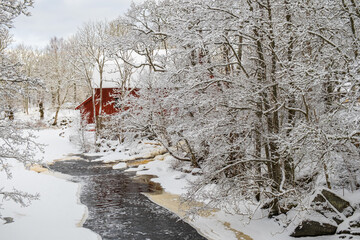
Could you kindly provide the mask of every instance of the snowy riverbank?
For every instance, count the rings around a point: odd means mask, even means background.
[[[6,224],[0,224],[0,233],[1,239],[12,240],[71,240],[98,240],[99,236],[91,231],[81,227],[86,218],[87,210],[86,206],[80,204],[78,194],[80,189],[80,185],[66,180],[66,176],[57,174],[55,176],[50,173],[38,173],[34,171],[25,170],[24,166],[14,161],[11,168],[13,177],[12,179],[6,179],[5,173],[1,173],[0,178],[1,185],[8,189],[14,188],[34,194],[39,192],[40,198],[34,201],[27,207],[21,207],[20,205],[10,201],[2,201],[2,216],[13,220],[13,222]],[[46,129],[35,132],[38,137],[36,141],[44,145],[44,152],[37,152],[37,159],[43,158],[44,164],[50,163],[56,159],[63,158],[66,154],[78,152],[77,148],[70,142],[68,136],[64,136],[64,131],[61,129]]]
[[[289,236],[292,232],[296,223],[299,219],[295,220],[294,223],[285,228],[273,219],[270,219],[266,216],[261,216],[261,210],[256,213],[250,221],[249,217],[233,213],[229,213],[223,210],[216,209],[191,219],[184,219],[195,228],[203,235],[209,239],[216,240],[240,240],[268,240],[272,239],[281,240],[295,239]],[[184,210],[188,210],[189,206],[180,204],[180,195],[186,193],[189,182],[196,181],[196,177],[192,172],[188,173],[181,171],[174,170],[175,159],[167,155],[163,161],[157,160],[140,166],[140,171],[137,172],[138,175],[155,175],[159,177],[153,178],[152,181],[160,183],[166,193],[158,195],[146,194],[151,200],[160,205],[175,213],[181,217],[184,217]],[[323,236],[300,238],[296,239],[321,240],[332,240],[339,239],[339,235],[332,235],[328,236]],[[359,199],[358,192],[351,193],[346,190],[345,197],[351,202],[352,198],[355,202]],[[191,169],[189,163],[182,163],[182,169]],[[345,237],[345,239],[360,239],[360,237],[350,236],[350,238]],[[291,212],[290,215],[296,215],[296,213]],[[357,214],[354,214],[354,219],[356,219]],[[191,203],[192,206],[199,203]]]
[[[64,240],[96,240],[101,238],[95,233],[80,226],[86,219],[87,207],[79,203],[79,195],[80,185],[66,180],[68,176],[46,172],[40,173],[27,170],[20,164],[14,163],[12,168],[13,178],[9,181],[2,172],[0,176],[0,183],[7,189],[14,188],[31,193],[40,193],[40,199],[35,201],[28,207],[24,208],[10,201],[3,201],[1,214],[14,222],[4,224],[0,223],[0,238],[8,240]],[[189,182],[196,181],[200,170],[191,168],[189,163],[184,162],[180,163],[166,153],[160,145],[152,141],[145,141],[127,145],[116,146],[116,152],[111,151],[92,154],[87,154],[100,156],[99,161],[114,163],[114,168],[137,172],[137,175],[156,175],[151,181],[160,183],[165,192],[155,195],[150,194],[146,195],[149,199],[173,212],[179,216],[184,217],[184,211],[189,207],[180,204],[180,196],[188,191]],[[249,221],[249,217],[217,209],[193,218],[183,218],[204,236],[212,240],[233,240],[242,239],[267,240],[271,239],[282,240],[288,240],[294,225],[284,229],[274,220],[261,215],[261,210]],[[36,155],[45,165],[57,160],[67,158],[69,154],[80,154],[79,148],[74,141],[75,129],[64,127],[55,129],[49,128],[33,132],[38,136],[37,142],[44,145],[44,152],[38,151]],[[338,239],[338,235],[305,239],[333,240]],[[358,199],[355,195],[345,192],[345,197],[352,199]]]
[[[121,153],[109,153],[104,155],[101,159],[105,162],[118,162],[113,168],[128,168],[124,171],[136,171],[138,175],[153,175],[157,177],[151,179],[151,181],[159,183],[165,191],[161,194],[144,194],[151,200],[157,204],[162,206],[173,212],[182,218],[196,229],[202,235],[211,240],[238,239],[248,240],[253,239],[259,240],[264,239],[268,240],[274,238],[271,231],[275,226],[269,222],[265,227],[261,226],[264,222],[261,220],[248,224],[248,219],[238,215],[227,214],[223,211],[219,210],[212,211],[200,216],[191,219],[185,217],[185,212],[190,207],[181,204],[180,196],[186,193],[189,186],[189,182],[196,181],[196,169],[192,171],[189,163],[181,163],[183,168],[189,169],[190,173],[174,170],[174,166],[177,161],[168,154],[164,154],[163,150],[160,146],[148,141],[146,141],[130,148],[124,145]],[[135,159],[143,159],[146,158],[154,158],[149,161],[140,161],[139,166],[134,168],[132,161]],[[288,235],[276,239],[288,239]],[[265,231],[258,232],[259,227]]]
[[[230,213],[224,210],[216,209],[205,213],[190,219],[184,217],[185,212],[190,207],[181,204],[181,195],[186,193],[191,182],[196,181],[199,169],[192,169],[189,162],[179,162],[167,154],[163,154],[162,148],[152,142],[145,141],[132,146],[120,146],[118,147],[121,152],[111,152],[105,153],[101,160],[105,162],[115,162],[114,168],[128,168],[124,171],[136,171],[138,175],[153,175],[157,177],[151,179],[151,181],[159,183],[165,191],[161,194],[145,194],[149,199],[173,212],[182,218],[196,229],[205,237],[212,240],[240,240],[267,240],[271,239],[282,240],[287,240],[292,239],[290,235],[301,217],[299,216],[293,223],[285,227],[273,219],[269,219],[266,214],[262,215],[262,211],[257,211],[250,221],[249,216]],[[296,238],[299,239],[330,240],[338,239],[339,235],[333,235],[310,238]],[[346,192],[345,197],[348,199],[357,199],[356,193],[352,193]],[[134,159],[143,159],[146,158],[151,158],[147,160],[139,161],[139,167],[133,167],[134,163]],[[204,204],[202,203],[190,203],[193,204]],[[352,239],[357,239],[354,235]],[[181,171],[174,169],[183,169]],[[291,213],[293,216],[297,213]]]

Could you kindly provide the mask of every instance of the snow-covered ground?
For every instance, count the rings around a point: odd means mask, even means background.
[[[107,162],[120,162],[113,166],[114,169],[124,168],[128,167],[126,163],[135,159],[149,158],[153,157],[154,161],[140,165],[136,168],[129,168],[124,171],[136,171],[138,175],[153,175],[158,176],[151,181],[160,183],[165,193],[158,195],[145,194],[149,199],[175,213],[181,217],[184,217],[184,211],[188,207],[180,205],[180,195],[186,193],[189,186],[189,182],[196,181],[197,176],[195,175],[197,169],[191,170],[190,164],[182,163],[183,168],[187,169],[190,173],[174,170],[174,165],[177,164],[175,159],[164,153],[162,148],[152,142],[145,141],[131,146],[122,146],[122,152],[107,152],[100,160]],[[191,225],[198,230],[201,234],[209,239],[216,240],[232,240],[241,239],[248,240],[252,239],[257,240],[267,240],[271,239],[286,240],[290,239],[288,231],[279,232],[281,230],[277,224],[265,218],[251,221],[246,217],[234,214],[229,214],[221,210],[216,210],[194,218],[183,218]],[[331,238],[322,238],[326,240]]]
[[[184,219],[190,224],[197,229],[202,234],[208,238],[214,240],[232,240],[241,239],[268,240],[272,239],[281,240],[295,239],[289,236],[294,228],[291,224],[286,228],[282,227],[273,220],[266,217],[256,216],[250,221],[248,217],[236,214],[229,214],[222,210],[217,210],[203,216],[198,216],[192,219]],[[139,166],[140,171],[137,172],[138,175],[155,175],[159,178],[153,178],[152,181],[160,183],[166,193],[163,198],[160,196],[154,196],[148,195],[150,199],[157,203],[182,216],[180,203],[178,195],[186,193],[190,181],[196,180],[196,176],[190,173],[185,173],[181,171],[177,171],[173,169],[175,159],[167,155],[163,161],[155,161]],[[298,238],[296,239],[319,240],[332,240],[339,239],[339,235],[327,236],[308,238]],[[349,193],[345,194],[351,199],[358,199],[358,195]],[[360,239],[360,237],[353,236],[353,239]]]
[[[294,239],[289,236],[295,227],[292,223],[286,229],[281,226],[272,219],[267,218],[267,216],[260,216],[260,211],[250,221],[249,217],[237,214],[230,214],[223,210],[216,209],[195,218],[183,218],[203,235],[209,239],[216,240],[235,240],[239,239],[250,240],[268,240],[272,239],[281,240],[285,240]],[[151,200],[182,217],[184,217],[184,210],[189,208],[185,205],[181,205],[180,195],[186,193],[190,182],[196,181],[197,169],[192,169],[189,164],[183,162],[181,168],[187,171],[180,171],[174,170],[174,166],[179,163],[173,158],[167,154],[156,156],[154,160],[141,165],[136,168],[129,168],[124,171],[136,171],[138,175],[153,175],[158,176],[151,181],[160,183],[165,192],[159,195],[146,194]],[[126,161],[130,161],[136,158],[148,158],[155,155],[161,151],[159,146],[145,142],[135,146],[127,152],[115,153],[108,153],[109,159],[105,155],[101,160],[111,159],[111,161],[120,161],[114,168],[126,168]],[[332,240],[339,239],[339,235],[331,236],[299,238],[296,239],[319,240]],[[358,194],[346,192],[345,196],[351,203],[351,199],[358,199]],[[360,239],[360,237],[352,236],[352,239]]]
[[[17,164],[13,166],[13,179],[9,180],[4,179],[3,174],[0,178],[0,181],[10,188],[12,186],[18,189],[31,193],[40,193],[40,199],[33,201],[31,205],[27,207],[20,207],[19,205],[9,201],[3,202],[2,216],[7,217],[14,218],[14,222],[7,224],[0,224],[0,238],[6,240],[65,240],[85,240],[98,239],[97,235],[87,229],[80,227],[86,216],[87,210],[85,206],[79,204],[77,195],[79,190],[79,185],[50,175],[37,173],[33,171],[25,170],[22,165]]]
[[[79,203],[79,191],[80,185],[66,180],[67,176],[51,174],[47,172],[39,173],[27,170],[20,164],[12,163],[13,178],[9,181],[2,172],[0,178],[1,185],[11,190],[13,187],[31,193],[40,193],[40,199],[32,202],[31,206],[23,208],[12,202],[6,201],[2,202],[1,216],[13,218],[14,222],[5,224],[0,223],[0,239],[9,240],[84,240],[101,239],[98,235],[87,229],[80,227],[86,219],[87,208]],[[129,168],[125,171],[136,171],[138,175],[157,175],[152,181],[160,183],[165,192],[159,195],[147,195],[150,199],[184,218],[184,206],[180,206],[180,195],[186,193],[190,181],[195,181],[197,177],[197,169],[192,170],[189,165],[182,163],[187,172],[174,170],[177,161],[164,152],[163,148],[154,142],[147,141],[145,142],[138,142],[131,145],[122,145],[117,147],[116,151],[90,155],[103,155],[98,161],[111,162],[118,162],[113,168],[128,168],[128,163],[137,159],[150,158],[150,162],[144,161],[136,168]],[[217,209],[191,219],[183,218],[208,239],[217,240],[231,240],[241,239],[268,240],[272,239],[281,240],[290,240],[289,233],[293,228],[289,227],[284,229],[274,221],[264,217],[256,217],[250,221],[248,217],[235,214],[229,214],[222,210]],[[44,145],[44,152],[37,151],[37,156],[46,164],[58,159],[62,159],[70,153],[79,153],[79,147],[74,140],[75,129],[65,127],[61,128],[45,128],[34,132],[38,137],[37,141]],[[302,238],[305,239],[334,240],[339,238],[335,235],[313,238]],[[74,111],[62,111],[62,117],[74,118]]]
[[[66,176],[59,175],[55,176],[49,173],[38,173],[34,171],[26,170],[24,166],[14,161],[11,162],[13,178],[8,180],[3,172],[0,173],[0,178],[1,186],[8,190],[16,189],[30,193],[40,193],[40,200],[35,200],[27,207],[21,207],[20,205],[10,201],[3,201],[1,211],[2,217],[12,218],[14,222],[5,224],[0,219],[0,239],[9,240],[94,240],[99,239],[98,235],[87,229],[80,227],[86,218],[87,210],[86,206],[80,204],[78,196],[80,185],[66,180]],[[42,159],[43,163],[51,163],[53,160],[63,158],[66,154],[79,152],[77,147],[69,141],[69,132],[65,129],[42,129],[33,133],[38,136],[37,142],[44,144],[44,152],[38,151],[36,155],[38,159]],[[71,111],[67,112],[65,111],[61,114],[73,114]]]
[[[216,240],[233,239],[243,239],[247,240],[251,239],[260,240],[265,240],[274,239],[273,230],[278,228],[272,222],[265,219],[256,220],[250,223],[246,217],[238,215],[228,214],[221,210],[217,209],[201,216],[196,216],[195,218],[185,219],[188,223],[195,227],[201,234],[210,239]],[[186,193],[190,181],[196,181],[196,176],[190,173],[186,173],[172,169],[175,161],[172,157],[168,156],[162,161],[154,161],[139,167],[144,170],[136,172],[140,175],[146,174],[159,176],[151,180],[160,183],[166,193],[174,194],[174,196]],[[150,199],[161,204],[165,207],[181,216],[183,216],[181,209],[179,198],[174,201],[171,205],[162,204],[161,196],[159,197],[149,195]],[[275,239],[289,239],[289,235],[283,236],[278,235]]]

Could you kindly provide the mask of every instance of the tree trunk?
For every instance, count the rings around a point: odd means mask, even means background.
[[[103,67],[99,67],[100,81],[100,85],[99,92],[100,90],[99,97],[99,109],[97,125],[98,130],[101,130],[102,126],[102,111],[103,97],[103,93],[102,89],[103,85]]]
[[[39,110],[40,116],[40,120],[43,120],[44,118],[44,110],[43,103],[41,100],[39,103]]]
[[[77,86],[75,82],[73,84],[73,101],[76,105],[77,101]]]
[[[293,76],[292,71],[293,49],[294,45],[293,44],[292,26],[292,16],[289,8],[290,6],[289,0],[284,0],[286,16],[285,16],[287,24],[286,25],[286,32],[289,36],[287,51],[288,69],[289,74],[288,75],[291,79]],[[287,120],[287,129],[286,134],[289,138],[292,128],[295,126],[295,110],[292,109],[295,108],[296,100],[294,94],[290,93],[288,103],[289,109],[287,115],[288,115]],[[284,164],[286,177],[290,182],[293,187],[295,183],[295,170],[293,158],[289,155],[285,160]],[[291,81],[289,85],[294,85]]]
[[[14,113],[12,108],[9,104],[8,107],[9,108],[5,111],[6,115],[7,118],[11,121],[15,120],[14,119]]]
[[[53,123],[51,124],[54,126],[58,125],[57,124],[59,111],[60,111],[60,107],[59,105],[56,109],[56,110]]]
[[[27,94],[24,98],[24,111],[28,116],[29,112],[29,98]]]
[[[57,103],[55,116],[54,117],[54,121],[52,125],[55,126],[57,125],[58,115],[59,112],[62,104],[60,98],[60,93],[61,87],[60,80],[58,80],[57,92],[55,93],[57,94],[56,99]]]

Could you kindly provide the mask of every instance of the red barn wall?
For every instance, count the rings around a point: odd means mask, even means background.
[[[115,107],[115,99],[114,95],[117,93],[118,89],[116,88],[103,88],[102,91],[102,113],[108,115],[113,114],[119,112],[119,109]],[[90,97],[86,100],[76,108],[76,110],[80,110],[82,120],[85,121],[90,124],[95,123],[94,118],[93,106],[92,101],[92,97]],[[96,106],[95,104],[96,116],[100,115],[99,114],[99,110],[100,106],[99,102],[100,96],[100,89],[98,88],[96,89],[95,90],[95,96]],[[137,88],[136,90],[132,90],[131,95],[136,96]]]

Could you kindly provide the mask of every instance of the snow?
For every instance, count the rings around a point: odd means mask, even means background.
[[[124,145],[118,146],[117,151],[113,152],[112,151],[108,152],[103,152],[96,154],[87,154],[93,156],[97,155],[101,157],[97,161],[102,161],[106,163],[119,162],[119,166],[123,166],[121,162],[125,162],[132,161],[140,159],[150,159],[158,157],[163,154],[166,153],[166,149],[164,147],[160,146],[153,142],[149,141],[141,142],[135,144],[133,143],[129,145]],[[115,170],[118,166],[114,165]]]
[[[143,166],[137,173],[137,175],[154,175],[158,176],[151,181],[160,183],[165,192],[177,195],[186,194],[190,182],[196,181],[197,177],[191,174],[187,174],[183,172],[172,169],[175,159],[168,155],[163,161],[153,161]],[[201,233],[201,234],[210,239],[217,240],[230,239],[237,239],[234,231],[226,227],[226,223],[232,218],[234,220],[229,222],[237,222],[240,216],[234,216],[218,210],[217,211],[205,216],[200,216],[190,219],[184,219]],[[264,239],[271,239],[268,234]],[[180,216],[181,216],[181,213],[175,212]],[[174,210],[169,208],[168,208],[170,210]]]
[[[8,201],[3,202],[2,216],[7,217],[13,217],[14,223],[0,225],[0,233],[1,239],[22,240],[46,240],[50,239],[55,240],[78,240],[83,239],[85,240],[98,239],[97,235],[87,229],[78,227],[83,221],[86,215],[87,209],[84,205],[79,205],[78,198],[79,185],[65,180],[57,178],[51,175],[41,174],[31,171],[25,170],[22,165],[17,164],[12,167],[13,175],[13,179],[7,180],[4,175],[1,175],[0,180],[8,188],[14,187],[18,189],[32,193],[40,193],[40,199],[33,201],[31,205],[24,208],[12,202]]]
[[[11,201],[1,201],[2,207],[1,211],[2,217],[8,217],[13,218],[14,222],[3,224],[0,220],[0,238],[6,240],[80,240],[92,240],[101,239],[98,235],[90,230],[81,227],[87,216],[87,207],[79,202],[79,196],[80,184],[74,183],[67,180],[69,176],[58,174],[53,174],[49,172],[42,173],[26,170],[24,166],[14,161],[13,160],[11,170],[13,175],[13,179],[7,179],[4,172],[0,172],[0,178],[1,186],[10,191],[14,188],[26,192],[34,194],[39,193],[40,198],[31,202],[29,206],[23,207]],[[55,160],[63,158],[68,154],[79,152],[75,145],[69,141],[70,129],[63,128],[61,129],[44,129],[32,132],[38,137],[37,142],[43,145],[43,152],[39,151],[36,154],[37,159],[42,159],[44,164],[53,162]],[[74,115],[74,111],[62,111],[60,117]]]
[[[266,217],[259,213],[253,216],[247,216],[234,213],[230,213],[224,210],[214,209],[211,213],[190,218],[184,218],[188,223],[198,230],[200,234],[211,240],[221,240],[225,239],[230,240],[242,239],[267,240],[271,239],[284,240],[290,239],[289,235],[291,234],[296,225],[301,219],[295,221],[287,227],[282,227],[280,223]],[[161,196],[146,194],[149,199],[173,212],[179,216],[184,217],[180,204],[180,195],[187,193],[190,182],[196,181],[197,177],[196,174],[202,171],[199,169],[195,169],[187,173],[178,170],[174,170],[177,160],[167,154],[163,160],[156,160],[140,166],[136,170],[138,175],[156,175],[157,177],[152,179],[153,182],[160,183],[166,193]],[[333,240],[338,239],[338,235],[327,236],[312,238],[297,238],[300,239]],[[346,193],[350,199],[356,199],[357,194]],[[191,169],[189,164],[183,163],[182,169]],[[132,167],[125,171],[135,171]],[[353,219],[357,217],[355,214]]]
[[[103,73],[103,83],[102,88],[116,88],[120,87],[121,81],[122,80],[120,75],[118,66],[115,60],[110,60],[105,63]],[[146,83],[142,81],[149,75],[150,69],[146,66],[141,66],[143,67],[132,68],[130,79],[127,87],[132,88],[138,88],[145,87]],[[139,66],[147,62],[147,60],[145,56],[140,55],[133,51],[130,51],[128,61],[135,66]],[[92,79],[92,85],[95,89],[100,87],[100,75],[99,71],[95,68],[93,72]],[[166,55],[166,50],[162,49],[154,51],[154,55],[162,57]],[[117,61],[120,65],[122,67],[127,64],[120,59],[117,59]],[[161,84],[158,86],[162,86]]]
[[[105,63],[103,73],[103,83],[102,88],[116,88],[120,87],[121,82],[121,78],[118,66],[115,60],[110,60]],[[132,69],[132,72],[129,83],[130,83],[130,87],[134,87],[138,85],[140,79],[143,74],[148,74],[149,71],[143,67],[139,68]],[[145,61],[145,57],[139,55],[132,51],[129,61],[135,65],[139,65]],[[100,75],[99,71],[95,68],[93,72],[92,81],[92,85],[95,89],[100,87]],[[117,59],[118,63],[122,66],[125,64],[121,59]]]
[[[113,169],[123,169],[127,168],[127,164],[124,162],[122,162],[118,164],[113,167]]]
[[[80,152],[76,145],[69,142],[68,132],[60,129],[45,129],[38,132],[33,132],[37,137],[37,142],[45,144],[43,148],[44,152],[43,153],[39,152],[38,157],[42,159],[46,163],[50,163],[57,159],[61,159],[62,158],[70,153],[75,154]]]
[[[152,179],[153,182],[157,182],[161,184],[161,185],[165,191],[174,194],[185,194],[189,185],[189,181],[196,181],[196,176],[178,171],[172,169],[171,164],[172,166],[173,159],[170,155],[162,161],[153,161],[143,166],[148,169],[146,170],[137,172],[137,175],[155,175],[159,177]]]
[[[282,227],[280,218],[279,223],[260,214],[251,217],[237,214],[218,209],[214,209],[207,214],[202,214],[188,219],[181,210],[180,203],[180,196],[187,193],[190,183],[196,181],[202,169],[191,169],[190,163],[178,161],[166,153],[165,149],[153,141],[144,141],[118,146],[115,152],[105,152],[88,154],[100,156],[99,161],[108,162],[115,162],[114,169],[127,169],[124,171],[136,171],[138,175],[155,175],[152,181],[161,184],[165,193],[158,195],[147,195],[151,200],[163,206],[177,214],[199,231],[205,237],[212,240],[226,240],[245,239],[266,240],[270,239],[285,240],[290,239],[289,235],[296,226],[294,225],[304,217],[293,212],[294,217],[301,217],[287,228]],[[46,240],[50,239],[83,240],[101,239],[96,233],[81,227],[87,216],[87,208],[79,202],[79,193],[80,185],[67,180],[68,176],[59,174],[55,175],[48,172],[39,173],[27,170],[20,164],[12,163],[13,179],[7,180],[2,172],[0,176],[0,182],[5,184],[6,189],[10,190],[14,187],[20,190],[32,193],[40,193],[40,199],[32,202],[30,206],[24,208],[12,202],[6,201],[2,202],[2,216],[13,218],[15,222],[0,225],[0,233],[1,239],[18,240]],[[37,157],[43,159],[44,164],[51,164],[51,162],[68,158],[70,154],[80,153],[75,143],[69,141],[75,133],[71,128],[64,127],[60,128],[47,128],[32,132],[38,136],[37,142],[44,144],[44,152],[37,151]],[[345,196],[353,205],[358,203],[359,193],[344,191]],[[127,168],[127,162],[137,160],[147,159],[151,161],[136,168]],[[360,213],[356,212],[353,217],[346,220],[338,229],[345,228],[350,220],[359,218]],[[61,117],[74,117],[74,111],[61,111]],[[338,239],[338,235],[318,237],[316,239],[323,240],[327,239],[332,240]],[[200,203],[193,204],[205,204],[204,200],[197,199]],[[208,191],[217,186],[210,185],[207,189]],[[298,238],[302,239],[313,239],[315,238]]]

